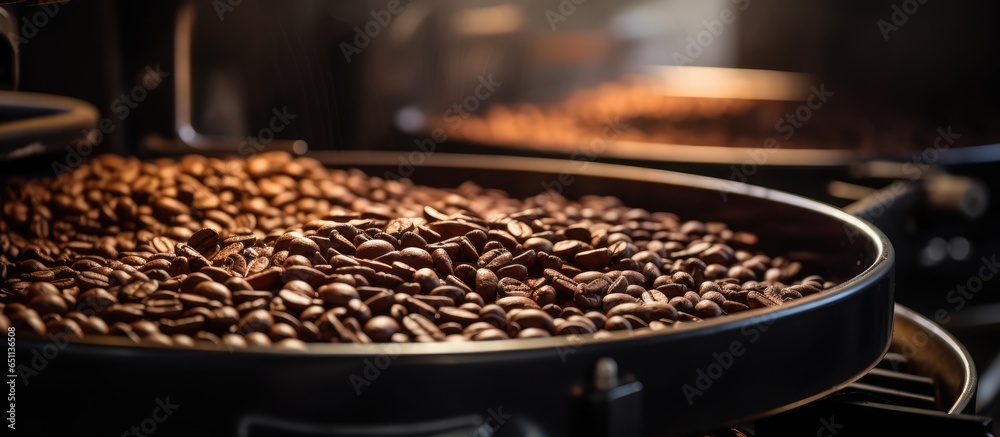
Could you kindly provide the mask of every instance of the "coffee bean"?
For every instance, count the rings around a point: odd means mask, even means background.
[[[706,299],[699,302],[695,306],[695,311],[698,316],[703,319],[708,318],[716,317],[722,314],[722,310],[720,306],[715,302],[711,300]]]
[[[479,341],[491,341],[508,339],[509,337],[507,333],[498,329],[494,328],[490,328],[479,332],[471,338],[472,340]]]
[[[517,296],[510,296],[508,297],[503,297],[496,300],[496,304],[507,311],[517,308],[529,308],[540,309],[539,305],[529,298]]]
[[[298,292],[285,288],[278,293],[278,297],[280,297],[287,308],[293,311],[300,312],[312,304],[312,298]]]
[[[47,314],[63,314],[67,311],[68,307],[64,299],[58,294],[45,293],[37,295],[29,301],[28,306],[36,311],[39,315],[43,316]]]
[[[533,250],[539,253],[551,253],[553,246],[552,242],[543,238],[533,237],[527,239],[523,244],[523,248],[526,249]]]
[[[231,291],[224,285],[220,283],[209,280],[197,284],[192,291],[193,293],[209,299],[222,302],[231,299],[232,295]]]
[[[76,279],[76,283],[83,291],[95,288],[107,288],[109,285],[109,280],[108,276],[96,272],[86,271],[79,274]]]
[[[594,332],[591,325],[578,320],[576,321],[566,321],[558,326],[555,334],[560,336],[569,335],[578,335],[589,334]]]
[[[554,304],[557,298],[557,293],[554,287],[549,285],[545,285],[531,292],[531,297],[538,305],[543,306]]]
[[[511,261],[513,257],[510,252],[505,249],[501,248],[499,249],[495,249],[485,253],[479,258],[478,265],[482,270],[483,268],[495,271],[506,265]]]
[[[439,319],[445,322],[452,322],[457,323],[463,326],[466,326],[479,320],[479,315],[459,308],[449,307],[443,307],[438,310]]]
[[[488,269],[482,268],[477,270],[475,276],[475,292],[487,300],[494,300],[497,295],[497,289],[499,284],[499,280],[494,272]]]
[[[562,259],[568,261],[573,260],[575,256],[579,253],[591,250],[594,248],[588,244],[578,240],[565,240],[553,244],[552,253]]]
[[[238,331],[246,333],[253,332],[269,332],[270,329],[274,322],[273,318],[270,313],[262,309],[257,309],[249,312],[240,319],[238,327]]]
[[[574,259],[582,268],[589,269],[599,269],[604,267],[611,261],[611,252],[606,248],[600,248],[577,253],[574,257]]]
[[[776,306],[780,306],[783,302],[779,299],[776,299],[763,293],[755,291],[750,291],[747,295],[747,305],[751,308],[760,308]]]
[[[513,317],[511,321],[518,324],[522,330],[534,328],[543,330],[549,334],[555,333],[555,326],[553,318],[547,313],[539,309],[527,308],[520,311]]]
[[[374,342],[387,342],[391,341],[393,335],[399,332],[401,328],[396,320],[391,317],[385,316],[376,316],[365,322],[364,331]]]

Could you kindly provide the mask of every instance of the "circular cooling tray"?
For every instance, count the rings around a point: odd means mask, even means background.
[[[23,421],[51,431],[77,425],[100,409],[101,420],[86,423],[112,432],[148,416],[154,400],[167,396],[181,408],[163,427],[209,435],[264,435],[254,427],[264,423],[286,435],[333,435],[373,430],[391,433],[391,425],[461,418],[487,418],[499,408],[510,417],[495,435],[517,435],[532,429],[547,435],[586,435],[597,431],[585,428],[591,409],[583,399],[593,391],[594,364],[604,356],[617,361],[622,382],[641,381],[641,411],[633,411],[647,435],[678,435],[720,427],[783,411],[838,390],[873,368],[889,347],[893,326],[893,250],[883,234],[866,222],[832,207],[797,196],[753,186],[667,171],[583,162],[508,157],[433,154],[421,156],[410,177],[417,183],[452,188],[467,180],[523,198],[556,186],[570,199],[589,194],[617,196],[630,206],[677,213],[683,219],[726,221],[732,228],[758,233],[762,250],[803,260],[805,271],[841,282],[837,287],[774,309],[756,310],[680,326],[674,330],[615,333],[603,340],[582,336],[500,341],[387,345],[311,344],[305,353],[270,349],[229,351],[223,348],[167,349],[135,346],[120,338],[100,338],[67,345],[18,393],[19,405],[26,405]],[[321,152],[308,155],[331,167],[358,168],[377,176],[409,170],[399,165],[411,155],[382,152]],[[26,363],[49,343],[19,338],[17,345],[18,363]],[[44,411],[58,412],[62,420],[46,420]],[[316,434],[294,434],[311,428]],[[108,419],[111,411],[123,422]],[[728,360],[731,350],[743,351]]]

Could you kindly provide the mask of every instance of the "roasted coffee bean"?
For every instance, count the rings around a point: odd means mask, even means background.
[[[483,268],[476,271],[474,283],[475,283],[474,291],[487,300],[494,300],[497,295],[497,289],[499,284],[499,280],[494,272],[488,269]]]
[[[779,306],[783,303],[780,299],[776,299],[763,293],[756,291],[750,291],[747,295],[747,305],[751,308],[761,308],[768,307]]]
[[[639,315],[645,319],[650,321],[663,319],[676,320],[679,316],[677,309],[668,303],[666,302],[659,301],[655,302],[643,303],[639,309]]]
[[[498,296],[502,297],[510,296],[531,297],[531,287],[518,280],[513,278],[506,277],[498,281]]]
[[[459,308],[451,307],[442,307],[438,309],[438,316],[441,321],[458,323],[464,327],[479,320],[479,315]]]
[[[738,302],[726,300],[721,306],[722,310],[727,314],[732,314],[750,309],[748,306]]]
[[[600,248],[577,253],[574,257],[574,259],[581,268],[588,269],[599,269],[607,266],[611,259],[611,252],[606,248]]]
[[[45,293],[37,295],[29,301],[28,306],[37,312],[40,316],[44,316],[48,314],[64,314],[68,309],[66,301],[58,294]]]
[[[643,303],[664,302],[668,302],[670,298],[663,293],[658,290],[648,290],[641,295],[640,299]]]
[[[575,321],[567,321],[559,325],[556,329],[556,335],[562,336],[565,335],[580,335],[593,333],[595,331],[592,327],[592,322],[590,325],[579,320]]]
[[[551,253],[552,251],[553,245],[551,241],[543,238],[533,237],[527,239],[522,246],[524,249],[528,249],[533,250],[539,253]]]
[[[475,341],[489,341],[502,340],[510,338],[508,334],[505,332],[495,328],[490,328],[479,332],[471,338]]]
[[[507,297],[503,297],[496,300],[496,304],[507,311],[517,308],[531,308],[540,309],[540,306],[528,297],[511,296]]]
[[[386,254],[395,250],[394,246],[389,242],[382,240],[375,239],[364,242],[357,247],[356,256],[363,259],[373,259]]]
[[[76,283],[82,291],[88,290],[92,288],[106,288],[110,285],[108,276],[99,273],[88,271],[86,271],[79,274],[76,279]]]
[[[629,331],[632,329],[631,325],[628,320],[621,316],[609,316],[606,321],[604,325],[604,329],[611,331]]]
[[[321,286],[317,292],[320,298],[329,306],[345,306],[350,300],[361,298],[356,288],[346,284],[337,282]]]
[[[630,295],[622,293],[612,293],[604,296],[602,300],[602,307],[605,313],[609,312],[613,308],[624,303],[638,303],[639,300]]]
[[[391,317],[385,316],[375,316],[366,322],[364,326],[364,333],[368,335],[374,342],[387,342],[391,341],[393,335],[399,332],[401,328],[396,320]]]
[[[511,261],[513,257],[510,252],[505,249],[501,248],[499,249],[495,249],[485,253],[479,258],[478,265],[481,269],[483,268],[495,271],[506,265]]]
[[[706,299],[699,302],[695,306],[695,311],[698,316],[703,319],[708,318],[716,317],[722,314],[722,310],[720,306],[714,301]]]
[[[286,288],[280,291],[278,294],[284,304],[288,309],[296,312],[300,312],[312,304],[312,298],[303,294]]]
[[[201,282],[194,286],[192,292],[196,294],[212,300],[223,302],[232,299],[232,292],[223,284],[209,280],[210,281]]]
[[[271,314],[262,309],[258,309],[249,312],[240,319],[238,326],[238,331],[245,334],[251,332],[262,332],[267,333],[274,324],[274,320]]]
[[[538,305],[543,306],[554,304],[557,298],[557,293],[554,287],[547,284],[532,291],[530,296]]]
[[[441,285],[431,290],[430,295],[433,296],[440,296],[447,297],[458,303],[464,302],[467,291],[464,289],[457,286],[447,285]]]
[[[552,317],[544,311],[537,309],[528,308],[520,311],[513,316],[511,321],[519,325],[522,330],[534,328],[543,330],[549,334],[555,333],[556,328]]]

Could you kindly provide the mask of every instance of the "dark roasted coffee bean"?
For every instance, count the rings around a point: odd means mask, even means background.
[[[382,291],[374,295],[367,298],[364,302],[371,310],[374,314],[388,314],[393,304],[395,304],[395,300],[393,296],[393,292],[386,290],[387,291]],[[340,307],[347,304],[341,304]]]
[[[534,328],[543,330],[550,334],[555,333],[556,328],[552,317],[544,311],[537,309],[528,308],[520,311],[512,317],[511,321],[518,324],[522,330]]]
[[[301,293],[285,288],[278,293],[278,297],[280,297],[287,308],[292,311],[299,312],[312,304],[312,298]]]
[[[466,326],[479,320],[479,315],[459,308],[451,307],[443,307],[438,310],[438,317],[444,322],[452,322],[457,323],[463,326]]]
[[[109,285],[109,278],[105,275],[96,272],[86,271],[79,274],[76,279],[76,283],[82,291],[88,290],[92,288],[107,288]]]
[[[467,291],[464,289],[456,286],[448,285],[441,285],[431,290],[430,295],[433,296],[442,296],[450,298],[457,303],[464,302]]]
[[[270,313],[262,309],[258,309],[245,314],[239,322],[238,329],[239,332],[247,333],[252,332],[262,332],[267,333],[274,324],[274,320]]]
[[[551,253],[553,245],[552,242],[543,238],[533,237],[528,239],[522,244],[523,248],[533,250],[539,253]]]
[[[532,291],[530,297],[539,305],[543,307],[555,303],[557,298],[557,293],[554,287],[547,284]]]
[[[375,316],[366,322],[364,326],[364,333],[368,335],[374,342],[389,342],[394,334],[398,333],[401,329],[398,322],[391,317],[385,316]]]
[[[611,331],[629,331],[632,329],[631,325],[628,320],[621,316],[609,316],[607,320],[604,325],[604,329]]]
[[[506,265],[511,261],[513,257],[509,251],[502,249],[495,249],[485,253],[478,259],[478,267],[492,270],[496,270]]]
[[[28,304],[28,306],[36,311],[41,316],[48,314],[63,314],[69,309],[66,302],[60,295],[47,293],[35,296]]]
[[[663,319],[672,320],[676,320],[679,316],[677,309],[668,303],[660,301],[660,302],[643,303],[639,309],[639,315],[645,319],[650,321]]]
[[[508,339],[509,335],[505,332],[495,328],[490,328],[479,332],[471,338],[475,341],[490,341]]]
[[[599,269],[607,266],[611,259],[611,252],[606,248],[600,248],[577,253],[574,257],[574,259],[581,268],[588,269]]]
[[[223,284],[209,280],[209,281],[200,282],[193,288],[192,292],[196,294],[212,300],[223,302],[231,299],[232,295],[231,291]]]
[[[727,300],[721,306],[722,310],[727,314],[732,314],[750,309],[748,306],[741,303]]]
[[[761,308],[766,307],[779,306],[782,304],[781,300],[777,300],[763,293],[756,291],[751,291],[746,295],[747,305],[751,308]]]
[[[483,268],[476,271],[474,283],[475,285],[474,291],[487,300],[494,300],[497,294],[497,289],[499,284],[499,280],[494,272],[488,269]]]
[[[540,306],[528,297],[510,296],[508,297],[504,297],[497,299],[496,304],[505,310],[509,311],[509,310],[517,308],[531,308],[540,309]]]
[[[592,322],[590,325],[578,320],[576,321],[567,321],[559,325],[556,330],[556,335],[580,335],[593,333]]]
[[[716,317],[722,314],[722,310],[720,306],[715,302],[711,300],[706,299],[699,302],[695,306],[695,311],[698,316],[703,319],[708,318]]]
[[[630,295],[622,293],[612,293],[604,296],[602,300],[602,307],[606,314],[608,312],[613,308],[624,303],[637,303],[638,299]]]

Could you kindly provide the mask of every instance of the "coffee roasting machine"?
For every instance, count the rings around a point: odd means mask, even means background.
[[[994,281],[999,250],[1000,139],[996,3],[881,0],[859,4],[781,0],[541,0],[204,1],[26,0],[0,5],[0,178],[44,178],[70,173],[103,152],[139,157],[147,167],[184,154],[251,160],[275,152],[311,157],[331,168],[359,168],[371,175],[448,188],[469,180],[522,197],[553,191],[570,198],[593,194],[615,196],[653,212],[667,201],[690,216],[744,224],[762,236],[789,242],[786,248],[845,281],[841,291],[775,312],[677,333],[581,344],[496,342],[500,346],[408,345],[399,352],[315,348],[304,353],[179,350],[101,342],[53,347],[53,341],[17,337],[16,359],[38,373],[16,384],[17,431],[38,435],[138,432],[154,435],[324,436],[331,435],[680,435],[684,436],[867,435],[994,435],[1000,411],[1000,281]],[[164,419],[145,420],[152,406],[170,411],[170,395],[181,405]],[[4,264],[0,293],[14,293],[8,278],[22,273]],[[355,395],[351,374],[379,381]]]

